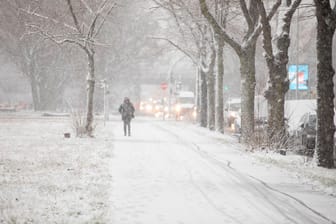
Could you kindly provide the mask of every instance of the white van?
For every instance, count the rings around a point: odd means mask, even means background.
[[[194,93],[190,91],[179,91],[176,96],[174,110],[176,120],[181,120],[185,119],[192,120],[196,119],[196,113],[195,100]]]

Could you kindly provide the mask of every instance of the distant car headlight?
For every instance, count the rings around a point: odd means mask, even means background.
[[[181,110],[181,105],[177,104],[176,106],[175,104],[175,110],[176,112],[180,112]]]
[[[231,112],[230,115],[230,117],[236,118],[237,116],[238,115],[234,112]]]
[[[197,111],[195,109],[192,113],[193,118],[196,119],[197,115]]]
[[[149,104],[147,104],[146,107],[146,111],[151,112],[153,108],[153,106]]]

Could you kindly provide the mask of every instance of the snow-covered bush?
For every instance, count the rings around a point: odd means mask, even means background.
[[[273,151],[279,151],[284,149],[286,150],[294,147],[295,143],[294,138],[289,135],[287,130],[281,131],[278,130],[274,131],[272,136],[269,135],[270,131],[265,123],[264,125],[255,127],[255,130],[252,141],[250,141],[251,147],[254,149],[265,149]]]
[[[86,133],[85,125],[86,121],[86,119],[85,112],[81,111],[72,111],[71,113],[72,127],[76,135],[76,137],[83,137]]]

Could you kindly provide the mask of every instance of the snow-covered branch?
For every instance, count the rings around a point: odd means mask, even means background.
[[[190,58],[193,63],[196,64],[197,64],[197,63],[193,56],[188,52],[177,44],[170,40],[166,38],[162,37],[150,37],[148,38],[159,40],[163,40],[167,42],[173,46],[184,54],[189,58]]]
[[[93,12],[93,11],[86,1],[87,0],[80,0],[85,7],[89,12],[91,15]]]
[[[245,19],[247,23],[249,28],[252,28],[253,26],[252,20],[248,11],[245,0],[240,0],[240,3],[241,9],[243,13]]]
[[[36,17],[42,19],[46,21],[49,21],[57,25],[57,24],[61,24],[63,26],[67,28],[69,28],[74,31],[78,31],[77,30],[74,26],[68,24],[55,19],[55,18],[50,17],[40,14],[36,12],[36,9],[32,11],[30,8],[26,9],[20,8],[19,10],[23,12]]]
[[[218,24],[216,20],[210,12],[205,0],[199,0],[201,11],[204,16],[208,21],[215,31],[215,32],[220,34],[224,39],[237,53],[237,54],[241,54],[242,50],[242,49],[239,43],[235,41],[233,37],[229,36],[225,31],[223,27],[222,28],[220,24]]]
[[[72,0],[66,0],[68,7],[69,10],[71,15],[77,31],[81,34],[83,34],[82,31],[82,29],[81,29],[76,15],[73,9],[73,7],[71,1]]]
[[[261,17],[258,24],[255,28],[253,32],[248,39],[244,44],[243,49],[245,46],[249,46],[250,42],[254,42],[259,36],[262,31],[262,19]],[[277,0],[277,1],[272,7],[270,11],[266,16],[265,14],[265,21],[267,21],[269,22],[273,17],[277,11],[280,6],[282,1],[281,0]]]
[[[59,40],[58,39],[64,36],[58,36],[50,34],[42,29],[38,26],[34,25],[28,25],[32,28],[35,29],[43,36],[55,43],[59,45],[66,43],[70,43],[75,44],[82,48],[84,50],[85,50],[85,46],[77,39],[64,38]]]
[[[113,9],[117,6],[117,3],[112,3],[114,4],[111,4],[110,8],[109,8],[104,16],[102,16],[102,20],[98,26],[98,28],[96,30],[95,35],[94,33],[93,37],[96,37],[99,33],[105,22],[107,18],[111,13]],[[102,13],[103,12],[99,13],[102,14]]]

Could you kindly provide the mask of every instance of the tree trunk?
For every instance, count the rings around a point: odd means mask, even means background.
[[[208,92],[207,96],[208,106],[208,117],[207,119],[208,127],[210,130],[214,130],[215,128],[215,79],[213,72],[207,74],[207,88]]]
[[[94,71],[95,73],[94,57],[94,53],[93,51],[90,53],[88,53],[88,63],[89,71],[87,79],[87,111],[86,124],[85,129],[88,136],[93,136],[93,118],[94,120],[93,113],[93,102],[95,83],[95,76]]]
[[[200,77],[200,123],[201,127],[207,127],[208,106],[207,95],[207,83],[206,74],[203,70],[202,68],[199,69]]]
[[[223,112],[224,106],[224,101],[223,97],[224,93],[223,81],[224,71],[224,63],[223,65],[224,58],[223,60],[224,40],[219,36],[221,35],[215,35],[215,39],[217,44],[217,66],[216,87],[216,108],[215,123],[216,131],[221,132],[219,133],[224,133],[224,110]]]
[[[263,47],[265,51],[265,56],[267,65],[269,72],[269,87],[265,92],[265,96],[268,101],[268,134],[269,142],[277,148],[282,146],[286,142],[285,135],[284,107],[285,95],[289,88],[289,82],[287,78],[288,49],[290,45],[290,41],[289,37],[291,21],[293,15],[301,0],[296,0],[293,4],[290,2],[282,2],[283,6],[280,11],[280,18],[274,39],[274,44],[272,44],[272,35],[270,23],[267,17],[265,7],[261,0],[257,1],[257,2],[262,19],[261,20],[263,27]]]
[[[285,140],[284,138],[285,132],[284,109],[285,94],[288,90],[288,82],[286,81],[287,75],[287,71],[286,67],[282,68],[284,65],[276,65],[276,67],[270,74],[271,79],[270,80],[271,85],[265,95],[268,101],[268,137],[270,142],[275,144],[274,146],[278,147],[282,146]]]
[[[332,66],[332,43],[336,25],[335,17],[332,18],[330,7],[326,1],[322,2],[315,0],[317,21],[318,21],[317,28],[317,57],[318,61],[317,68],[317,81],[318,79],[317,88],[317,118],[318,116],[317,125],[317,138],[316,149],[317,165],[323,167],[332,168],[334,165],[333,157],[334,143],[334,134],[335,130],[334,119],[334,101],[333,103],[334,96],[333,89],[334,85],[333,82],[334,70]]]
[[[240,1],[240,5],[245,13],[243,13],[245,18],[249,21],[248,26],[244,35],[243,42],[242,44],[237,43],[234,38],[227,34],[225,30],[216,20],[210,12],[206,2],[206,0],[199,0],[201,12],[213,29],[214,33],[221,36],[227,44],[229,44],[236,52],[240,59],[241,81],[242,105],[241,111],[242,111],[241,127],[242,129],[242,141],[247,142],[251,139],[254,129],[254,95],[256,83],[255,76],[255,52],[257,39],[260,34],[261,30],[258,25],[258,20],[259,14],[256,6],[255,1],[250,1],[249,0],[250,4],[247,11],[246,1]]]
[[[34,111],[38,111],[40,110],[39,103],[39,97],[37,85],[35,78],[29,75],[28,76],[30,80],[31,94],[32,94],[33,106]]]
[[[253,136],[254,128],[254,98],[256,82],[255,77],[255,44],[251,44],[248,49],[245,49],[244,53],[239,56],[241,65],[240,64],[241,78],[241,129],[242,131],[241,136],[243,142],[249,142]]]
[[[197,123],[201,126],[202,126],[201,123],[201,93],[201,70],[200,65],[198,65],[196,71],[195,78],[196,76],[195,87],[195,105],[197,109]]]
[[[268,119],[269,123],[268,131],[269,135],[269,139],[274,143],[279,143],[278,146],[283,145],[284,141],[285,130],[285,126],[284,115],[285,117],[284,109],[285,95],[289,88],[289,83],[287,77],[288,50],[290,43],[289,37],[286,32],[281,34],[281,36],[277,37],[275,45],[276,47],[275,51],[277,52],[275,55],[275,59],[271,65],[269,65],[269,75],[271,84],[265,94],[268,101],[269,107]]]
[[[215,77],[214,72],[216,60],[216,51],[213,45],[211,45],[209,51],[210,49],[210,62],[206,76],[207,76],[207,94],[208,110],[207,108],[208,114],[207,122],[209,130],[214,130],[215,128],[215,119],[216,115],[215,106],[215,94],[216,96],[215,87]]]
[[[35,58],[27,56],[29,62],[27,63],[23,63],[23,66],[25,74],[28,78],[30,82],[31,93],[32,95],[33,107],[34,111],[39,111],[41,110],[40,101],[39,84],[37,79],[35,78],[37,77],[35,73],[36,72],[34,64],[35,64],[34,59]]]

